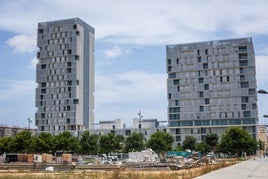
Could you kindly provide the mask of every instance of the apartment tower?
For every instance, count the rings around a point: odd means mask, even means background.
[[[38,62],[36,68],[36,81],[38,85],[36,89],[36,109],[35,124],[37,127],[37,133],[46,132],[56,135],[66,130],[77,136],[84,130],[93,128],[94,118],[93,110],[94,108],[94,98],[93,94],[94,90],[94,28],[78,18],[69,19],[52,21],[38,23],[37,36],[37,46],[39,49],[37,56]]]
[[[258,119],[256,86],[255,57],[252,38],[242,38],[240,39],[235,39],[211,41],[192,43],[173,45],[166,45],[166,60],[168,77],[167,81],[168,113],[168,120],[170,132],[174,137],[175,141],[174,145],[181,144],[184,140],[186,136],[195,136],[199,141],[203,140],[206,134],[211,133],[216,133],[220,138],[229,126],[240,126],[246,130],[254,137],[258,138],[257,125]]]

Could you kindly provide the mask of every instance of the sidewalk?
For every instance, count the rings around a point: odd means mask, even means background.
[[[244,179],[249,178],[256,179],[268,179],[268,157],[264,157],[266,158],[257,158],[254,160],[243,161],[243,162],[236,164],[232,166],[217,170],[201,176],[200,176],[195,179]]]

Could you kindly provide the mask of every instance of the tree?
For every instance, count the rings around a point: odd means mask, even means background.
[[[99,152],[102,153],[106,154],[107,156],[112,152],[116,152],[118,148],[118,145],[120,145],[120,143],[116,138],[115,134],[110,132],[110,133],[100,136],[99,143]]]
[[[208,151],[209,150],[215,150],[215,149],[218,144],[218,142],[219,138],[217,134],[211,133],[212,134],[207,134],[205,137],[204,143],[205,142],[209,147]]]
[[[53,148],[54,148],[53,145],[53,136],[49,133],[47,133],[43,132],[38,135],[38,136],[33,138],[32,148],[33,148],[35,152],[40,153],[48,153],[52,152]]]
[[[54,140],[55,144],[55,148],[57,151],[68,152],[76,152],[80,149],[79,142],[78,138],[73,136],[72,135],[69,131],[65,131],[55,136]]]
[[[10,152],[25,153],[32,153],[34,151],[32,147],[31,148],[33,140],[33,139],[32,135],[30,131],[21,131],[20,133],[16,134],[10,142]]]
[[[239,156],[242,152],[252,153],[251,152],[255,151],[258,147],[258,142],[245,130],[244,130],[240,127],[229,127],[226,132],[222,135],[222,139],[220,143],[220,150],[221,152],[235,154],[236,154],[238,158]]]
[[[119,134],[120,135],[117,135],[115,136],[116,140],[116,144],[117,142],[116,147],[116,152],[122,152],[124,148],[124,144],[125,140],[124,136]]]
[[[124,151],[127,153],[127,152],[140,151],[145,148],[144,138],[142,134],[140,133],[135,132],[131,133],[127,138],[126,136],[125,145]]]
[[[197,141],[196,137],[192,136],[186,136],[184,141],[183,142],[183,146],[181,147],[185,150],[188,149],[192,150],[196,150],[197,145]]]
[[[180,143],[178,143],[175,149],[175,151],[182,151],[183,149]]]
[[[174,141],[174,139],[170,134],[163,131],[156,131],[158,132],[154,132],[150,137],[147,143],[147,147],[148,147],[155,151],[156,153],[164,155],[168,150],[172,150],[172,145]]]
[[[0,138],[0,154],[2,154],[6,152],[6,153],[10,153],[11,151],[11,145],[13,138],[14,137],[2,137],[4,138]]]
[[[80,153],[84,155],[89,154],[96,155],[98,151],[98,138],[99,138],[97,134],[90,134],[90,132],[89,131],[85,131],[82,135],[80,142],[81,149]]]
[[[198,142],[196,150],[199,151],[203,152],[201,153],[204,154],[205,154],[209,152],[210,150],[211,152],[211,147],[204,141],[203,141],[199,143]]]

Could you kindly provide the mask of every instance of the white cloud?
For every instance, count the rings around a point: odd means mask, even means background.
[[[113,58],[123,55],[131,53],[131,49],[130,48],[126,48],[117,46],[114,46],[110,49],[106,49],[104,52],[105,56],[108,58]]]
[[[6,43],[9,46],[15,49],[14,51],[17,52],[23,53],[28,52],[32,52],[36,50],[35,46],[36,42],[36,40],[35,36],[28,35],[22,34],[21,35],[17,35],[7,40]]]
[[[95,109],[97,114],[96,119],[101,120],[113,120],[110,118],[122,117],[126,119],[130,119],[134,117],[138,117],[136,115],[139,109],[148,114],[147,117],[149,116],[157,118],[166,118],[166,112],[166,74],[147,73],[139,71],[131,71],[127,72],[118,74],[114,74],[107,76],[96,75],[96,84],[95,97],[96,105]],[[106,111],[105,113],[100,111]],[[105,109],[108,108],[107,112]]]
[[[263,89],[267,91],[268,91],[268,72],[267,68],[268,64],[268,55],[266,55],[261,56],[256,56],[256,70],[257,86],[257,90]],[[258,94],[258,104],[259,122],[260,124],[264,124],[264,123],[268,124],[267,120],[266,122],[264,121],[268,119],[264,119],[262,116],[266,114],[267,116],[268,96],[263,94]]]
[[[204,40],[219,38],[212,32],[218,32],[221,36],[227,36],[226,38],[237,36],[249,36],[259,34],[267,34],[268,30],[268,23],[266,23],[268,16],[266,12],[268,8],[268,4],[266,0],[245,1],[238,0],[234,1],[233,0],[217,1],[213,0],[195,1],[197,0],[181,1],[170,0],[148,1],[138,0],[134,1],[114,0],[116,1],[98,0],[100,1],[91,0],[87,1],[83,0],[71,0],[66,3],[65,0],[49,1],[20,1],[7,1],[0,3],[1,10],[0,28],[19,33],[36,34],[37,22],[74,17],[80,17],[93,26],[96,30],[96,38],[123,44],[156,44],[175,43]],[[64,3],[64,8],[58,8],[63,6]]]
[[[36,65],[38,62],[38,60],[35,56],[33,59],[32,57],[31,63],[29,67],[31,69],[36,69]]]
[[[268,63],[268,55],[264,55],[262,56],[257,56],[255,57],[256,63],[256,76],[258,84],[259,87],[260,85],[260,87],[264,85],[268,84],[268,69],[267,71]],[[268,88],[267,89],[268,91]]]
[[[22,99],[26,96],[31,95],[34,93],[36,85],[34,81],[23,80],[19,81],[13,80],[0,80],[0,102],[3,101],[13,101],[18,99]]]

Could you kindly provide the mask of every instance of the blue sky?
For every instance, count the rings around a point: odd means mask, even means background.
[[[192,42],[245,37],[253,37],[256,59],[257,79],[258,89],[268,89],[268,45],[268,0],[226,0],[222,1],[214,0],[165,0],[149,1],[137,0],[133,1],[127,0],[34,0],[0,0],[0,7],[0,124],[4,125],[25,127],[29,116],[34,120],[35,106],[35,77],[36,31],[38,22],[69,18],[79,17],[95,28],[95,121],[112,120],[120,117],[130,126],[133,118],[137,117],[140,109],[145,118],[155,118],[166,121],[167,115],[165,55],[165,45]],[[265,123],[262,116],[268,113],[268,96],[258,96],[259,120],[261,124]]]

